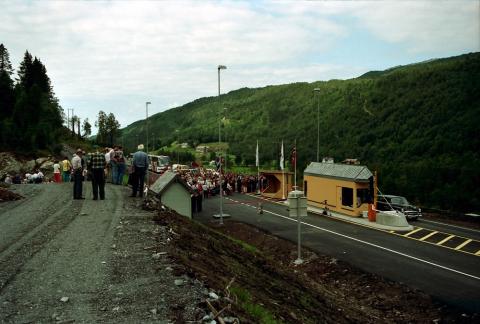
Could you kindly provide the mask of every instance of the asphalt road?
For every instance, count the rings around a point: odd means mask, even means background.
[[[328,255],[347,262],[365,271],[378,274],[388,279],[404,283],[413,288],[418,289],[445,303],[473,312],[480,312],[480,256],[468,254],[389,233],[308,213],[310,214],[302,220],[302,245],[322,254]],[[236,194],[225,198],[223,212],[230,215],[232,219],[244,222],[266,230],[277,236],[297,242],[297,221],[289,218],[286,206],[263,201],[263,214],[259,215],[256,209],[259,199],[246,195]],[[220,221],[212,217],[219,212],[219,201],[218,196],[204,200],[202,212],[193,216],[198,220],[203,222]],[[480,232],[468,229],[435,223],[417,222],[423,227],[428,226],[448,233],[453,231],[458,235],[478,239]]]

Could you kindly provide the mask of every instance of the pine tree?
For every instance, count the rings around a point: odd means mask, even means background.
[[[32,55],[27,50],[18,72],[18,76],[17,83],[15,87],[15,94],[16,100],[12,120],[16,127],[12,147],[21,147],[22,150],[27,152],[33,150],[51,147],[55,142],[62,125],[62,110],[57,99],[54,95],[53,89],[45,67],[38,58],[32,59]]]
[[[13,73],[13,69],[10,60],[8,51],[4,45],[2,44],[0,44],[0,72],[4,72],[8,74],[10,77]]]
[[[29,88],[31,85],[31,69],[33,61],[32,56],[27,50],[24,55],[24,59],[23,60],[20,64],[20,66],[17,73],[18,74],[17,85],[21,86],[25,89]]]
[[[120,124],[119,123],[116,119],[113,113],[110,113],[107,118],[106,125],[107,126],[109,142],[110,146],[113,146],[114,142],[116,138],[120,128]]]
[[[13,71],[10,61],[8,51],[3,44],[0,44],[0,147],[5,149],[8,145],[8,140],[11,135],[11,131],[13,127],[12,118],[15,100],[15,96],[13,82],[11,78]]]
[[[86,118],[83,123],[82,127],[83,131],[83,137],[87,138],[87,137],[91,135],[91,127],[92,127],[88,120],[88,118]]]
[[[106,124],[107,116],[105,112],[103,111],[99,111],[97,120],[95,123],[95,125],[98,129],[96,141],[99,144],[105,144],[106,142],[108,132]]]

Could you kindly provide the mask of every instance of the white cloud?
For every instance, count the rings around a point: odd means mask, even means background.
[[[420,52],[440,56],[444,53],[460,54],[470,50],[478,50],[479,1],[426,2],[288,1],[245,2],[235,1],[149,1],[145,2],[135,1],[13,1],[2,3],[0,39],[10,51],[13,63],[17,67],[26,48],[45,63],[60,103],[66,108],[75,107],[80,117],[88,117],[94,122],[99,109],[116,114],[123,126],[144,117],[144,101],[152,100],[152,110],[157,112],[205,96],[217,95],[216,65],[227,64],[228,69],[222,72],[222,93],[245,86],[254,87],[300,81],[310,81],[352,77],[364,72],[367,65],[357,64],[355,59],[341,63],[322,61],[324,55],[335,56],[335,51],[347,36],[354,34],[357,28],[366,28],[379,39],[389,44],[400,44],[408,52]]]
[[[391,43],[404,43],[409,53],[437,53],[440,49],[444,53],[453,53],[464,52],[465,50],[480,51],[480,2],[476,0],[472,1],[392,1],[376,2],[373,9],[372,3],[363,3],[353,13],[373,33],[381,39]]]

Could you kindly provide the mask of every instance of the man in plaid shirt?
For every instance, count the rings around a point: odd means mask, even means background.
[[[88,170],[91,172],[92,182],[93,200],[98,200],[98,195],[100,195],[100,199],[103,200],[105,199],[105,169],[107,165],[106,162],[105,155],[102,153],[100,153],[97,145],[95,153],[89,154],[88,165]]]

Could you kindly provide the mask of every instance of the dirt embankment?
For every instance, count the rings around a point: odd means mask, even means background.
[[[11,191],[5,188],[1,187],[0,188],[0,202],[18,200],[22,198],[22,196]]]
[[[208,227],[171,214],[162,214],[158,221],[171,228],[171,237],[173,241],[168,252],[184,266],[176,268],[178,274],[186,273],[203,281],[214,290],[223,292],[223,298],[210,305],[216,310],[223,310],[221,315],[238,317],[241,322],[267,323],[273,321],[292,323],[316,323],[320,322],[341,323],[415,322],[420,323],[445,322],[460,323],[469,323],[480,320],[477,315],[468,315],[435,302],[428,296],[398,283],[390,282],[376,275],[365,273],[346,264],[326,256],[321,256],[306,250],[303,256],[306,261],[303,265],[295,266],[292,262],[296,254],[296,246],[290,242],[277,238],[248,225],[231,221],[225,222],[225,226],[220,227],[215,223]]]

